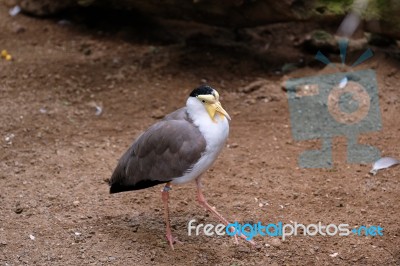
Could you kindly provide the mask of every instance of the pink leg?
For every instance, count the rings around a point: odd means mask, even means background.
[[[161,192],[162,200],[164,204],[164,216],[166,227],[166,237],[172,250],[174,250],[174,245],[173,247],[174,239],[171,232],[169,216],[169,208],[168,204],[169,200],[169,191],[171,188],[169,183],[167,183],[164,188]]]
[[[216,211],[213,207],[209,205],[204,196],[202,192],[200,180],[198,179],[196,179],[197,190],[198,194],[197,195],[200,206],[201,205],[207,210],[214,214],[219,220],[221,222],[227,226],[229,223],[223,216]],[[251,240],[247,240],[246,238],[247,237],[242,234],[240,236],[247,241],[254,245],[255,245],[255,242]],[[238,243],[237,237],[236,233],[234,236],[235,238],[235,242]]]

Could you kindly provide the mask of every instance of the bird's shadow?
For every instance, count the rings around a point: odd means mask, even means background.
[[[157,211],[159,212],[136,213],[132,215],[104,216],[99,216],[96,224],[102,232],[117,241],[121,241],[130,240],[145,245],[163,244],[168,247],[165,236],[165,228],[163,212]],[[177,236],[179,239],[184,238],[185,242],[189,240],[185,234],[187,230],[185,222],[183,222],[184,218],[175,217],[171,223],[174,236]]]
[[[169,248],[165,235],[165,227],[163,211],[154,211],[152,212],[144,212],[127,215],[107,216],[99,216],[96,222],[98,229],[117,242],[135,242],[143,246],[165,248]],[[215,223],[215,221],[206,213],[199,212],[199,214],[194,213],[171,212],[171,227],[173,236],[175,237],[186,246],[197,245],[200,243],[207,243],[211,244],[215,241],[216,243],[229,242],[231,238],[225,237],[220,237],[214,236],[210,242],[211,238],[203,235],[193,236],[195,235],[188,236],[188,222],[193,219],[195,219],[197,223]]]

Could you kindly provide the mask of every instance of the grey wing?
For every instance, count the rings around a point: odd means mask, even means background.
[[[190,122],[192,122],[192,121],[189,117],[186,110],[188,109],[185,107],[183,107],[165,116],[163,120],[186,120]]]
[[[204,152],[206,144],[205,140],[198,128],[188,121],[184,119],[182,120],[162,120],[151,127],[139,137],[121,158],[110,180],[110,193],[141,189],[168,182],[183,175],[188,170],[200,159],[202,152]]]

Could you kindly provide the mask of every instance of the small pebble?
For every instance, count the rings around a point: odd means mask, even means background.
[[[21,214],[23,212],[23,208],[21,207],[16,207],[16,209],[14,210],[16,214]]]
[[[236,143],[232,143],[228,145],[230,146],[228,147],[233,148],[237,148],[239,145]]]
[[[46,114],[47,112],[46,108],[43,108],[43,107],[39,109],[39,112],[43,114]]]
[[[159,110],[156,110],[152,112],[151,117],[156,119],[160,119],[164,117],[164,115],[163,111]]]
[[[281,244],[281,240],[277,238],[273,238],[270,243],[271,246],[275,247],[279,247]]]

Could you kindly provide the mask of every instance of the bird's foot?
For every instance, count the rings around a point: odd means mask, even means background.
[[[170,234],[166,234],[166,237],[169,244],[172,250],[174,250],[174,244],[178,243],[179,244],[183,244],[183,242],[179,241],[177,237],[174,237]]]
[[[196,179],[196,183],[198,191],[197,196],[198,201],[200,205],[213,214],[218,218],[218,220],[227,226],[230,224],[218,211],[207,202],[201,190],[201,185],[199,179]],[[237,235],[238,235],[248,242],[254,246],[257,244],[252,240],[248,240],[246,236],[242,234],[239,234],[235,233],[233,235],[235,239],[235,243],[238,244],[238,240]],[[235,228],[230,227],[231,232],[233,232]]]
[[[252,240],[248,240],[246,236],[242,234],[238,235],[241,237],[249,243],[254,246],[256,246],[256,242],[255,242]],[[234,236],[235,244],[237,244],[238,246],[239,242],[237,236],[237,234],[232,235]],[[231,228],[231,232],[235,231],[233,230],[235,229]]]

